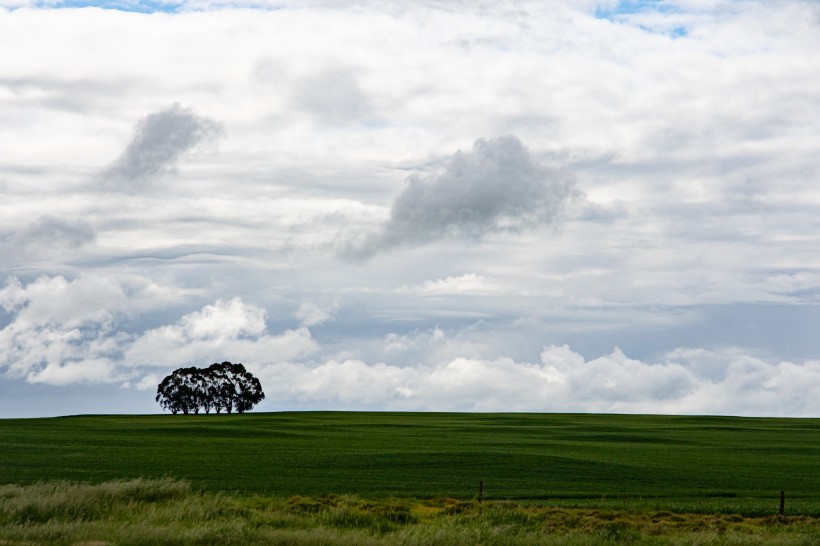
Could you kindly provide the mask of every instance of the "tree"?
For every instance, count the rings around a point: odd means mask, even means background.
[[[174,414],[181,412],[187,414],[192,406],[192,393],[186,377],[186,368],[179,368],[171,374],[163,379],[157,390],[156,400],[163,409],[169,410]]]
[[[235,410],[239,413],[243,413],[251,409],[262,400],[265,398],[260,382],[240,364],[222,363],[229,365],[229,375],[233,388],[233,405]]]
[[[230,414],[233,408],[233,390],[227,372],[227,367],[231,365],[228,361],[221,364],[214,363],[204,372],[209,381],[210,392],[214,405],[215,409],[218,414],[224,411]]]
[[[220,364],[213,364],[204,372],[213,387],[214,405],[218,414],[223,410],[230,414],[234,411],[241,414],[251,409],[266,397],[258,379],[248,372],[242,364],[234,364],[227,361]]]
[[[176,369],[158,385],[156,400],[163,408],[170,411],[174,414],[181,412],[185,414],[192,413],[198,413],[200,409],[206,406],[206,394],[204,390],[204,382],[199,369],[194,367]]]
[[[158,385],[156,399],[162,408],[176,414],[180,412],[186,414],[203,410],[208,414],[213,408],[219,415],[223,410],[230,415],[234,411],[240,414],[250,410],[265,398],[260,382],[241,364],[234,364],[230,362],[224,362],[220,364],[215,363],[204,369],[193,367],[176,369]]]

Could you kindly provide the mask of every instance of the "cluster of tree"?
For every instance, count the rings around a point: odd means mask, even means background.
[[[156,399],[162,408],[176,414],[181,412],[185,414],[214,411],[219,414],[224,411],[229,414],[233,412],[242,413],[251,409],[265,397],[259,380],[246,370],[242,364],[233,364],[229,362],[215,363],[207,368],[188,367],[175,370],[158,385]]]

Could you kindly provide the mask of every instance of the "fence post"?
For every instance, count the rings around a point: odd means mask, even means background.
[[[785,491],[781,489],[780,494],[780,500],[779,513],[781,516],[785,514]]]
[[[479,482],[478,502],[481,503],[483,499],[483,480]]]

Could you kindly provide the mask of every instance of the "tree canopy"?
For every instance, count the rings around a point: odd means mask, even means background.
[[[259,381],[241,364],[234,364],[230,362],[222,362],[221,364],[215,363],[206,368],[189,367],[176,369],[158,385],[156,399],[162,408],[172,413],[197,414],[201,411],[209,414],[213,409],[217,413],[243,413],[251,409],[266,397]]]

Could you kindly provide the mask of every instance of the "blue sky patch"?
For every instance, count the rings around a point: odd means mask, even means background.
[[[96,7],[98,8],[140,13],[176,13],[184,6],[184,2],[156,2],[148,0],[115,0],[102,2],[93,0],[64,0],[57,4],[46,4],[38,1],[37,7],[46,8],[52,7],[61,8],[77,8]]]
[[[597,8],[595,14],[596,18],[612,20],[618,20],[623,16],[633,14],[646,12],[669,13],[676,13],[680,11],[676,8],[663,0],[623,0],[618,2],[617,6],[611,9]]]
[[[667,15],[679,14],[683,12],[676,6],[669,3],[665,0],[625,0],[618,2],[616,7],[608,9],[600,8],[596,9],[595,18],[618,22],[624,22],[629,23],[631,16],[649,13],[657,13]],[[674,38],[682,38],[688,36],[688,31],[686,27],[678,25],[669,27],[648,27],[644,25],[637,24],[633,21],[631,22],[643,30],[657,34],[664,34]]]
[[[684,27],[676,27],[672,29],[671,28],[670,35],[674,38],[682,38],[687,36],[688,32],[686,28]]]

